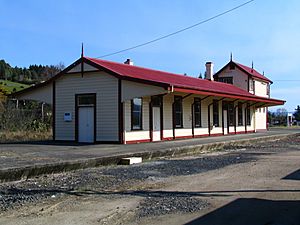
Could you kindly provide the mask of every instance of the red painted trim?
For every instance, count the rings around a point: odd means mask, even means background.
[[[192,135],[188,135],[186,136],[175,136],[175,139],[184,139],[193,138],[193,136]]]
[[[106,68],[105,66],[100,65],[96,62],[92,61],[96,59],[85,57],[83,58],[85,62],[95,67],[112,75],[120,79],[137,82],[147,84],[156,86],[163,87],[167,89],[171,86],[165,83],[159,82],[143,79],[137,78],[121,75],[118,73]]]
[[[212,134],[211,132],[210,136],[223,136],[223,133],[214,133]]]
[[[126,144],[131,144],[146,143],[151,142],[151,140],[149,139],[142,139],[140,140],[136,140],[126,141]]]
[[[251,133],[255,133],[255,131],[253,130],[249,130],[251,131],[238,131],[235,133],[236,132],[232,132],[228,133],[231,135],[238,134],[244,134]]]
[[[267,98],[255,96],[256,95],[251,96],[246,96],[234,94],[227,94],[218,92],[210,91],[202,91],[189,88],[186,88],[174,87],[174,91],[188,93],[192,93],[202,95],[208,95],[224,97],[229,98],[234,98],[232,99],[238,98],[242,100],[248,100],[258,102],[263,102],[268,103],[272,105],[273,104],[278,105],[276,104],[282,105],[286,102],[280,100]],[[250,95],[250,93],[248,94]]]
[[[168,141],[174,140],[174,138],[172,137],[165,137],[161,140]]]
[[[193,137],[198,138],[209,137],[209,134],[204,134],[200,135],[196,135]],[[222,135],[223,135],[223,134],[222,133]]]
[[[177,136],[176,135],[175,140],[180,139],[185,139],[200,138],[209,137],[209,135],[210,134],[204,134],[200,135],[194,135],[194,138],[192,135],[184,136]],[[131,144],[142,143],[151,142],[151,140],[149,139],[144,139],[142,140],[138,140],[126,141],[126,144]],[[172,137],[165,137],[161,140],[164,141],[171,141],[175,139]],[[223,135],[223,133],[213,133],[215,134],[211,134],[210,137],[224,136]],[[247,133],[243,131],[239,132],[236,133],[237,134],[245,134]],[[230,135],[235,135],[235,133],[236,132],[231,132],[227,134]],[[252,130],[250,131],[247,132],[248,133],[253,133],[256,131]]]
[[[200,135],[195,135],[195,139],[196,138],[209,137],[209,135],[207,134],[198,134]]]
[[[254,130],[250,130],[252,131],[243,131],[231,132],[228,134],[232,135],[237,134],[241,134],[254,133]]]

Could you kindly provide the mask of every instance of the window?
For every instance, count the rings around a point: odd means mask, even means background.
[[[270,98],[270,84],[267,84],[267,88],[266,93]]]
[[[249,82],[249,91],[251,91],[255,92],[255,81],[252,79],[250,79]]]
[[[219,125],[219,105],[218,100],[213,100],[213,125],[216,127],[220,126]]]
[[[162,103],[162,96],[152,96],[151,99],[151,103],[153,107],[161,107]]]
[[[178,128],[182,128],[183,126],[183,121],[182,104],[182,97],[180,96],[175,96],[174,99],[173,112],[175,119],[174,117],[175,127]]]
[[[201,102],[200,98],[194,98],[194,126],[196,127],[200,127],[202,126],[201,121]]]
[[[132,130],[141,130],[142,128],[142,98],[134,98],[131,102],[131,126]]]
[[[243,125],[243,112],[242,103],[238,103],[238,125],[241,126]]]
[[[84,106],[95,105],[95,95],[93,94],[80,94],[82,95],[78,95],[77,100],[78,106]]]
[[[251,105],[247,104],[246,115],[246,119],[247,125],[251,125],[251,119],[250,110],[250,106]]]
[[[221,77],[217,80],[220,82],[226,83],[233,84],[233,77]]]
[[[235,120],[234,113],[234,104],[233,102],[229,102],[227,106],[228,106],[228,112],[229,122],[229,126],[234,126],[234,118]]]

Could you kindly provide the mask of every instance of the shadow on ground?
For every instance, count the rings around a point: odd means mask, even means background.
[[[300,180],[300,169],[297,170],[286,176],[281,179],[296,180]],[[300,225],[300,222],[299,223]]]
[[[296,225],[300,224],[300,201],[278,201],[266,200],[253,198],[238,199],[214,211],[192,221],[185,225],[276,225]]]
[[[16,145],[20,144],[37,145],[54,146],[79,146],[96,145],[92,143],[80,143],[69,141],[61,141],[45,140],[41,140],[39,141],[15,141],[1,142],[0,140],[0,144],[7,145]]]

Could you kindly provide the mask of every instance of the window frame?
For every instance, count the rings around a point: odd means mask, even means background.
[[[179,96],[175,95],[174,98],[173,107],[174,125],[175,128],[183,128],[183,103],[182,99],[183,100],[182,96]],[[180,119],[179,117],[180,124],[176,124],[177,120],[177,116],[175,115],[180,114]],[[178,111],[176,111],[176,105],[178,102],[179,106],[178,104],[180,110]]]
[[[194,105],[193,109],[194,117],[194,126],[195,128],[199,128],[202,127],[202,123],[201,110],[201,98],[196,98],[195,96],[194,101]],[[196,114],[199,114],[199,121],[196,121]],[[200,111],[196,112],[196,108],[197,104],[199,106],[199,110]]]
[[[89,94],[89,93],[87,94],[77,94],[76,99],[78,108],[79,107],[83,107],[94,106],[96,102],[96,95],[93,93]],[[84,103],[82,103],[79,101],[83,99],[88,99],[88,102]]]
[[[232,76],[230,77],[220,77],[219,76],[218,81],[224,83],[233,84],[233,77]]]
[[[270,84],[268,82],[266,89],[266,93],[269,98],[270,96]]]
[[[140,96],[140,98],[133,98],[131,101],[131,130],[134,131],[143,130],[143,100]],[[140,109],[139,111],[134,111],[134,101],[135,99],[139,99],[141,100],[141,104]],[[140,112],[139,120],[138,118],[139,124],[138,128],[137,126],[133,124],[134,118],[134,114],[138,112],[139,114]]]
[[[235,116],[234,109],[234,103],[232,102],[227,102],[227,106],[228,120],[228,126],[234,126],[235,122],[235,119],[234,114]]]
[[[238,126],[243,126],[244,125],[243,118],[243,104],[239,102],[238,105]]]
[[[246,109],[246,125],[252,126],[251,125],[251,114],[250,105],[248,102]]]
[[[219,100],[213,100],[213,126],[218,127],[220,126],[219,115]]]

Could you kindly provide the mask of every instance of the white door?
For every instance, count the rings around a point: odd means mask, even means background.
[[[223,121],[224,127],[224,135],[228,134],[228,123],[227,110],[223,110],[223,115],[224,123]]]
[[[152,108],[153,112],[153,135],[152,137],[153,141],[160,141],[161,139],[161,128],[160,123],[161,125],[160,120],[160,107],[154,107]]]
[[[94,107],[79,107],[78,118],[78,140],[79,142],[92,143],[94,142]]]

